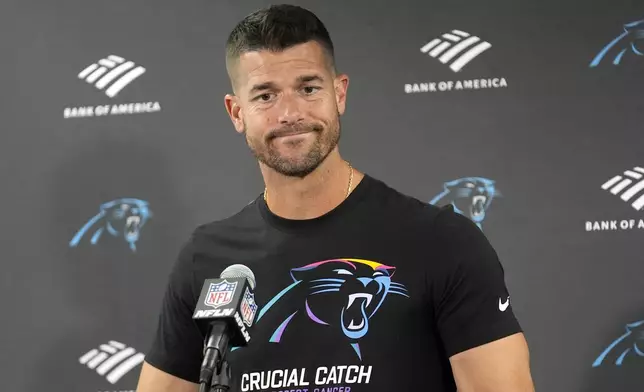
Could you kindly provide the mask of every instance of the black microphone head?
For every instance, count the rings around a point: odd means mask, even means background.
[[[251,289],[254,290],[256,286],[256,282],[254,274],[251,269],[244,265],[240,264],[235,264],[228,267],[220,274],[220,278],[224,279],[227,278],[246,278],[249,282]]]
[[[231,332],[230,343],[234,346],[245,346],[250,340],[250,330],[254,323],[258,308],[254,294],[254,290],[256,283],[254,274],[246,265],[236,264],[228,267],[221,273],[219,278],[205,280],[203,287],[192,318],[196,320],[201,320],[210,324],[214,322],[221,326],[225,323]]]

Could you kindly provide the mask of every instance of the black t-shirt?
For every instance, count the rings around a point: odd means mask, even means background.
[[[344,202],[324,216],[308,220],[288,220],[272,214],[260,196],[231,218],[198,227],[182,250],[173,270],[163,304],[157,334],[145,361],[159,369],[186,380],[198,383],[206,325],[191,318],[205,279],[217,278],[228,265],[244,264],[254,272],[257,282],[255,296],[259,307],[249,346],[232,351],[227,355],[233,374],[232,391],[368,392],[421,390],[438,392],[456,390],[449,359],[451,355],[522,331],[511,309],[502,267],[495,252],[482,232],[472,221],[447,207],[437,207],[402,194],[367,174]]]

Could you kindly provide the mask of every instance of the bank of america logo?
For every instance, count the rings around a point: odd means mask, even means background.
[[[121,342],[111,341],[107,344],[103,344],[97,349],[91,350],[79,358],[79,362],[91,369],[93,369],[100,375],[105,377],[110,383],[115,384],[125,375],[135,367],[141,364],[144,359],[144,354],[137,352],[134,348],[128,347]]]
[[[633,208],[638,211],[644,208],[644,168],[640,167],[636,167],[631,170],[624,171],[623,175],[616,175],[602,185],[602,189],[606,190],[614,195],[618,195],[623,201],[630,203]]]
[[[454,72],[458,72],[470,62],[492,46],[489,42],[483,41],[478,37],[460,30],[452,30],[451,33],[444,33],[441,38],[434,39],[425,45],[420,49],[422,53],[427,53],[430,57],[437,58],[443,64],[450,64],[449,66]]]
[[[78,77],[93,85],[99,90],[103,90],[108,97],[113,98],[124,88],[134,80],[146,72],[145,68],[137,65],[131,61],[127,61],[123,58],[115,55],[111,55],[106,58],[102,59],[95,63],[90,65],[78,74]]]

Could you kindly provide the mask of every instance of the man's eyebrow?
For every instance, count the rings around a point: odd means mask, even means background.
[[[275,88],[275,86],[273,82],[264,82],[266,83],[262,83],[254,85],[253,85],[249,92],[252,94],[258,92]]]
[[[304,83],[314,81],[323,82],[324,80],[321,76],[317,75],[302,75],[297,78],[297,82],[300,83]]]
[[[267,90],[273,89],[277,86],[272,82],[265,82],[259,84],[253,85],[249,91],[250,94],[252,94]],[[296,81],[299,84],[315,81],[322,82],[324,81],[323,77],[316,75],[302,75],[297,78]]]

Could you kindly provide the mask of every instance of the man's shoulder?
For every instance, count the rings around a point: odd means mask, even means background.
[[[371,177],[373,193],[372,204],[374,208],[382,210],[395,219],[396,218],[411,222],[416,222],[422,225],[433,225],[437,218],[449,213],[452,209],[450,205],[441,207],[423,201],[416,197],[395,188],[382,180]]]
[[[257,205],[258,198],[249,203],[237,212],[227,217],[209,221],[199,225],[193,230],[189,241],[195,251],[216,241],[231,239],[239,239],[245,236],[262,230],[264,226],[262,218]]]
[[[215,234],[222,231],[235,230],[254,227],[261,223],[261,215],[257,205],[259,198],[257,198],[249,203],[238,211],[231,215],[226,217],[210,221],[203,223],[196,227],[195,233],[199,235],[204,235]]]
[[[394,188],[381,180],[371,178],[372,184],[370,190],[372,194],[368,209],[368,214],[377,214],[385,221],[391,223],[400,230],[413,237],[419,236],[425,244],[431,238],[435,239],[437,244],[451,239],[482,236],[481,230],[467,217],[457,212],[451,204],[439,206],[424,201]]]

